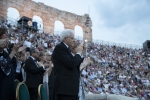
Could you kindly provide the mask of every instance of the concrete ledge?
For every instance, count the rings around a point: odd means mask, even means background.
[[[86,94],[85,97],[86,95],[86,100],[106,100],[107,99],[107,95],[97,94]]]
[[[108,95],[107,96],[107,100],[138,100],[138,98],[129,97],[120,95],[110,94]]]
[[[138,100],[138,98],[134,98],[120,95],[110,94],[104,95],[106,94],[86,94],[85,97],[86,95],[86,100]]]

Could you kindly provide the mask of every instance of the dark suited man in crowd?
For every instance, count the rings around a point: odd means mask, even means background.
[[[83,60],[83,57],[82,59],[81,54],[83,50],[83,45],[81,45],[78,47],[77,48],[77,52],[74,56],[71,54],[71,50],[68,48],[71,47],[74,45],[74,31],[69,29],[66,29],[61,32],[60,37],[61,43],[56,46],[53,52],[52,57],[52,61],[54,65],[54,91],[53,100],[78,100],[79,84],[79,67]]]
[[[39,56],[39,50],[34,48],[31,48],[30,50],[30,54],[31,56],[27,59],[25,63],[26,79],[26,84],[28,88],[30,96],[30,100],[37,100],[38,98],[38,86],[43,83],[43,74],[45,71],[45,70],[44,66],[40,65],[41,64],[37,62],[37,60]]]

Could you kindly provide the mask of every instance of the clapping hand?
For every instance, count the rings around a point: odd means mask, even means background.
[[[48,61],[48,63],[51,68],[54,67],[52,61]]]
[[[77,53],[81,54],[83,50],[83,43],[82,43],[77,47],[76,51],[77,49]]]
[[[44,64],[45,68],[49,68],[51,66],[48,64]]]
[[[12,51],[16,53],[21,45],[22,45],[22,41],[20,41],[16,44],[14,44]]]
[[[40,67],[44,66],[41,62],[37,62],[37,63]]]
[[[23,46],[19,48],[18,51],[19,52],[20,52],[26,49],[26,46]]]
[[[81,63],[80,70],[84,69],[86,67],[91,63],[91,59],[89,58],[84,58],[83,62]]]
[[[19,48],[22,44],[22,41],[20,41],[16,44],[14,44],[12,51],[9,56],[11,59],[12,59],[17,52]]]

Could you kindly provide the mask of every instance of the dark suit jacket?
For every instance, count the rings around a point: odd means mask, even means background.
[[[42,68],[44,67],[37,67],[37,66],[34,60],[30,57],[28,57],[30,58],[26,60],[25,64],[26,78],[26,84],[28,88],[36,88],[40,85],[38,84],[42,84],[43,82],[43,73],[46,71]]]
[[[80,74],[78,73],[80,73],[79,68],[80,65],[83,60],[79,54],[77,54],[73,57],[71,53],[63,42],[62,42],[56,46],[53,52],[52,57],[52,61],[54,65],[54,95],[56,98],[57,94],[70,95],[76,95],[77,97],[79,90],[79,78]]]
[[[0,100],[16,100],[15,97],[15,89],[14,85],[15,87],[14,82],[14,67],[12,63],[12,59],[9,57],[9,53],[8,53],[4,51],[2,52],[4,53],[0,54],[0,58],[2,55],[7,61],[7,68],[5,69],[11,69],[11,71],[9,75],[6,75],[2,69],[1,68],[1,63],[0,66]]]
[[[14,68],[14,72],[15,74],[14,79],[17,79],[18,77],[17,73],[16,72],[17,62],[16,64],[17,61],[15,55],[12,59],[12,63]],[[9,55],[12,51],[10,48],[7,48],[8,53]]]

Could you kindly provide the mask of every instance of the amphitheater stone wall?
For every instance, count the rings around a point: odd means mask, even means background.
[[[43,21],[43,28],[44,32],[47,32],[53,34],[54,32],[54,25],[55,21],[59,20],[60,21],[64,24],[64,28],[67,29],[74,29],[76,25],[81,26],[83,30],[83,39],[87,39],[91,41],[92,39],[92,21],[88,14],[82,15],[84,16],[77,15],[73,13],[65,11],[60,10],[56,8],[54,8],[50,6],[48,6],[43,3],[39,2],[37,3],[31,0],[0,0],[0,20],[6,20],[7,16],[7,9],[10,7],[16,8],[19,11],[20,15],[20,19],[22,16],[26,16],[30,18],[33,18],[34,15],[41,17]]]

